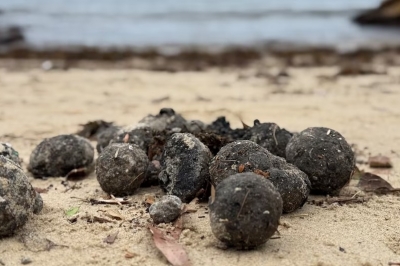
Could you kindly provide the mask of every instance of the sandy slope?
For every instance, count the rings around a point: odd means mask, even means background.
[[[10,142],[20,153],[26,166],[31,151],[43,138],[76,131],[79,124],[95,119],[111,120],[121,125],[132,124],[149,113],[157,113],[161,107],[170,106],[188,118],[199,119],[209,122],[221,115],[226,115],[234,126],[240,126],[239,116],[250,125],[255,117],[265,122],[273,121],[289,130],[298,131],[310,126],[327,126],[339,131],[365,155],[382,153],[391,157],[394,163],[394,170],[379,172],[396,187],[400,187],[400,123],[400,91],[398,87],[400,68],[390,68],[387,75],[373,76],[342,77],[334,80],[320,76],[334,76],[336,68],[304,69],[288,69],[290,77],[281,84],[275,84],[262,77],[255,77],[256,69],[251,69],[198,72],[165,73],[134,70],[77,70],[44,72],[40,70],[12,71],[0,70],[0,140]],[[206,205],[198,205],[198,212],[184,215],[184,230],[180,240],[185,246],[194,265],[388,265],[389,261],[400,262],[400,198],[395,196],[375,197],[367,203],[323,208],[308,204],[293,214],[283,216],[282,221],[288,225],[279,228],[281,238],[272,240],[257,250],[244,252],[216,248],[217,242],[210,230]],[[132,207],[119,208],[115,206],[93,205],[83,202],[78,198],[96,198],[103,195],[93,173],[87,178],[79,182],[77,188],[66,192],[60,178],[45,180],[31,180],[34,186],[43,188],[53,185],[48,193],[42,194],[45,204],[42,214],[32,217],[25,227],[13,237],[0,240],[0,260],[6,265],[20,265],[21,258],[28,257],[33,261],[32,265],[167,265],[166,259],[155,249],[150,232],[146,228],[149,217],[142,202],[145,193],[162,193],[155,188],[141,190],[133,198],[137,203]],[[102,210],[119,209],[127,220],[111,223],[88,223],[80,218],[76,224],[69,224],[63,212],[72,206],[80,206],[80,214],[95,214]],[[118,230],[120,234],[113,245],[103,243],[104,237]],[[68,247],[58,246],[48,251],[39,251],[46,248],[46,239]],[[138,254],[133,259],[125,259],[126,250]],[[166,96],[170,98],[160,103],[152,102]]]

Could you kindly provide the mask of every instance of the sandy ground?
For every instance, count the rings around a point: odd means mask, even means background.
[[[334,67],[324,68],[288,68],[289,78],[273,82],[253,68],[194,72],[167,73],[135,70],[95,70],[73,69],[66,71],[57,70],[46,72],[39,69],[12,71],[0,68],[0,140],[10,142],[20,153],[26,167],[31,151],[44,138],[59,134],[77,132],[79,124],[98,119],[113,121],[120,125],[134,124],[145,115],[158,112],[161,107],[170,106],[189,119],[200,119],[208,123],[220,115],[226,115],[233,126],[241,126],[240,118],[250,125],[256,117],[264,122],[275,122],[288,130],[299,131],[310,126],[326,126],[341,132],[351,144],[355,144],[364,154],[359,160],[381,153],[392,158],[394,169],[378,172],[395,187],[400,187],[400,91],[398,85],[400,78],[400,68],[389,68],[387,74],[350,77],[331,78],[338,70]],[[184,246],[193,265],[387,265],[391,262],[400,262],[400,197],[390,196],[374,196],[369,202],[343,206],[333,205],[326,208],[308,204],[294,213],[281,217],[286,226],[279,226],[280,238],[270,240],[256,251],[222,250],[217,247],[218,242],[211,233],[206,204],[197,205],[197,212],[183,215],[184,229],[180,241]],[[140,189],[133,199],[136,203],[130,207],[91,205],[80,199],[97,198],[103,195],[93,172],[89,177],[77,183],[75,189],[66,191],[61,178],[51,178],[47,180],[30,180],[35,187],[45,188],[52,185],[48,193],[43,194],[44,208],[41,214],[32,216],[27,225],[12,237],[0,240],[0,265],[21,265],[21,258],[29,258],[33,265],[168,265],[167,261],[155,247],[148,229],[149,217],[142,202],[146,193],[161,195],[161,191],[156,188]],[[119,210],[126,220],[107,223],[89,223],[81,217],[86,214],[98,214],[110,210]],[[79,206],[80,217],[74,225],[68,222],[64,211]],[[114,244],[105,244],[102,239],[118,230],[119,234]],[[58,245],[46,251],[46,238]],[[132,258],[124,258],[127,251],[137,254]],[[156,101],[164,97],[169,97],[160,103]],[[363,163],[359,168],[369,170]],[[262,69],[266,73],[275,69]]]

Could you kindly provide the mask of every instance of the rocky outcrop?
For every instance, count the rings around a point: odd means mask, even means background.
[[[362,25],[371,25],[394,26],[400,26],[400,0],[387,0],[383,2],[378,8],[370,10],[360,14],[354,18],[355,22]]]

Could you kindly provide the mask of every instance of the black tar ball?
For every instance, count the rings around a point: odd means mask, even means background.
[[[93,163],[94,155],[94,149],[88,140],[82,137],[75,135],[61,135],[47,139],[44,139],[33,151],[30,157],[30,161],[27,169],[36,177],[56,177],[65,176],[73,170],[79,168],[88,167]]]
[[[221,182],[216,188],[215,199],[209,206],[210,210],[211,229],[214,235],[221,241],[228,245],[242,249],[247,249],[254,248],[266,242],[274,233],[277,229],[282,210],[282,200],[279,193],[270,181],[258,175],[251,173],[241,173],[229,177]]]
[[[0,237],[12,235],[14,231],[24,225],[32,213],[39,213],[43,207],[41,196],[34,190],[20,166],[2,155],[0,155]]]
[[[202,188],[204,188],[208,179],[209,181],[209,173],[208,169],[211,158],[211,153],[207,146],[206,146],[190,133],[174,133],[166,143],[161,162],[162,168],[159,177],[161,187],[169,194],[177,196],[184,202],[190,202]]]
[[[244,136],[243,139],[251,140],[252,141],[267,149],[270,152],[275,155],[285,158],[285,152],[286,146],[293,134],[284,129],[281,129],[277,124],[273,123],[261,123],[257,120],[254,121],[254,126],[249,129]]]
[[[136,189],[140,187],[146,176],[149,163],[148,158],[143,150],[136,145],[124,143],[113,143],[108,145],[99,156],[96,162],[96,174],[98,182],[103,190],[108,193],[117,196],[121,196],[132,195]]]
[[[113,126],[111,126],[109,127],[98,134],[97,139],[97,143],[96,148],[99,154],[100,153],[101,153],[103,149],[111,143],[111,142],[117,135],[121,129],[119,127]]]
[[[252,172],[270,180],[279,191],[283,201],[283,212],[288,213],[293,211],[304,205],[308,197],[310,190],[310,183],[306,174],[293,165],[286,162],[283,158],[274,155],[264,148],[253,142],[248,140],[239,140],[228,144],[222,148],[212,160],[210,167],[210,181],[215,186],[231,175],[238,173],[248,172]]]
[[[355,156],[350,146],[341,134],[331,129],[322,127],[311,127],[293,136],[286,148],[286,155],[287,161],[294,164],[301,170],[307,174],[311,183],[312,192],[325,194],[334,193],[348,183],[355,166]]]

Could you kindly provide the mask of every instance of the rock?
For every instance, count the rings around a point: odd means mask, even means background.
[[[102,189],[108,193],[117,196],[121,196],[132,195],[136,189],[140,187],[146,176],[149,165],[149,161],[143,150],[136,145],[124,143],[112,143],[103,150],[103,151],[99,156],[96,163],[96,173],[97,179]]]
[[[260,176],[253,173],[239,173],[231,176],[223,180],[216,188],[215,199],[209,206],[210,212],[211,228],[214,235],[221,241],[230,246],[242,249],[249,249],[254,248],[264,243],[274,234],[277,229],[282,210],[282,200],[278,191],[270,181]]]
[[[73,170],[86,167],[87,169],[92,165],[94,157],[94,149],[88,140],[82,137],[75,135],[59,135],[42,141],[33,151],[30,157],[30,161],[27,169],[33,174],[33,176],[38,178],[45,177],[58,177],[65,176]]]
[[[19,165],[21,164],[21,160],[19,157],[19,153],[13,148],[11,144],[7,143],[0,142],[0,156],[3,156],[11,160],[17,164]]]
[[[41,198],[32,187],[23,171],[18,164],[17,164],[5,157],[0,155],[0,237],[12,235],[16,229],[21,228],[25,224],[29,216],[35,211],[37,214],[41,209],[38,203],[35,207],[35,205]]]
[[[168,193],[179,197],[185,203],[189,202],[195,197],[197,192],[204,188],[208,179],[209,181],[209,173],[208,169],[212,154],[206,146],[190,133],[174,133],[166,143],[161,162],[162,169],[159,175],[160,186]]]
[[[163,223],[168,223],[172,222],[177,219],[180,215],[182,206],[182,202],[179,197],[172,195],[165,195],[167,196],[163,196],[161,200],[155,203],[150,206],[149,211],[150,216],[156,224]]]
[[[357,23],[363,25],[377,25],[396,26],[400,25],[400,0],[386,0],[381,3],[380,6],[375,9],[369,10],[362,13],[356,16],[353,20]]]
[[[254,126],[250,128],[246,133],[243,138],[244,139],[252,141],[265,148],[270,152],[275,155],[285,158],[286,154],[286,146],[293,134],[286,130],[280,128],[277,124],[273,123],[260,123],[258,119],[254,121]]]
[[[96,148],[99,154],[101,153],[103,149],[109,145],[113,139],[117,137],[118,132],[120,132],[121,128],[119,127],[114,126],[110,126],[97,135],[97,143]]]
[[[20,27],[16,26],[13,26],[1,29],[0,30],[0,45],[9,45],[17,43],[21,43],[24,42],[25,38],[24,37],[23,31]]]
[[[294,166],[288,163],[282,158],[274,155],[264,148],[253,142],[248,140],[235,141],[223,147],[213,159],[210,165],[210,181],[215,186],[222,182],[226,178],[237,173],[252,172],[269,179],[276,187],[280,193],[283,201],[283,212],[287,213],[295,210],[303,206],[306,201],[310,191],[310,184],[307,175]]]
[[[286,157],[288,162],[294,164],[301,170],[307,174],[311,183],[312,192],[316,193],[329,194],[335,193],[348,183],[355,168],[355,156],[350,146],[341,134],[331,129],[322,127],[312,127],[304,130],[298,134],[293,136],[286,148]]]

